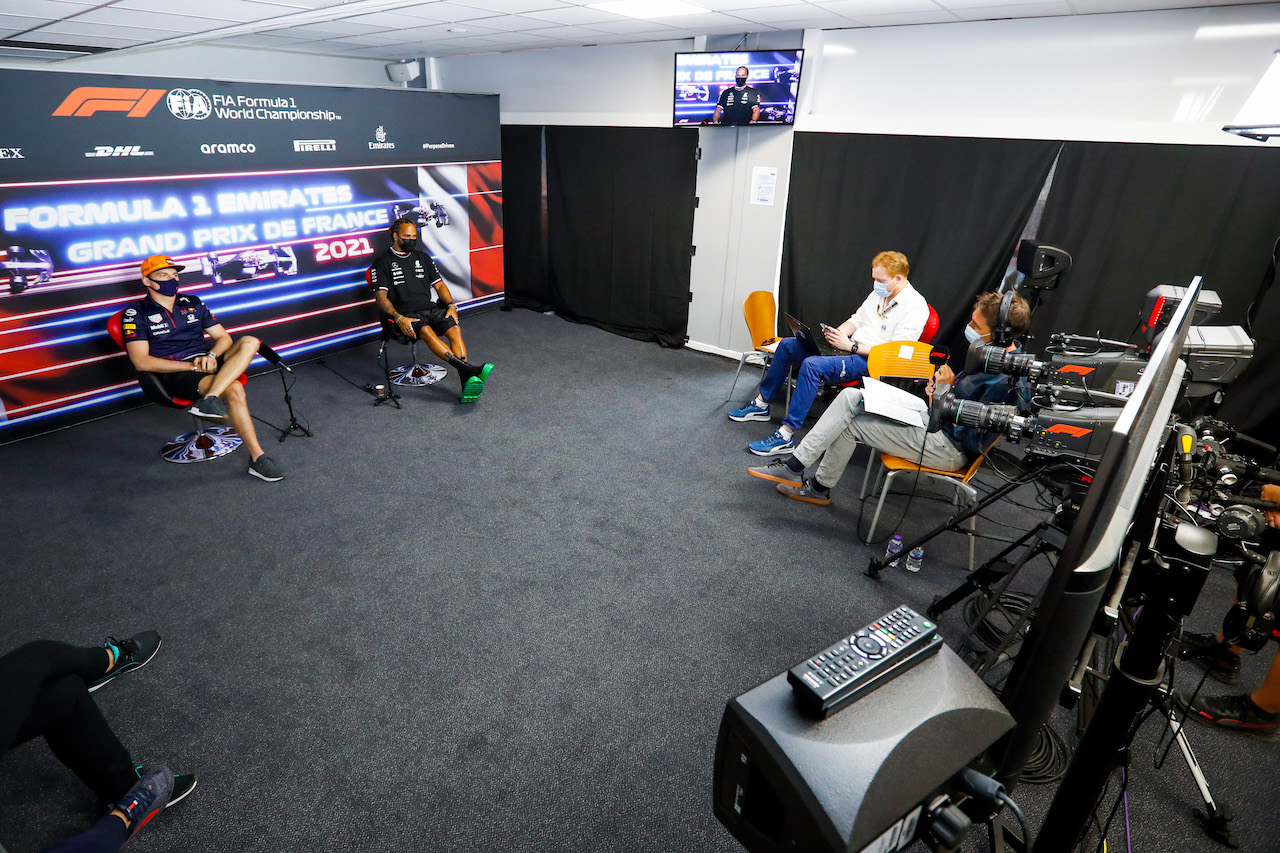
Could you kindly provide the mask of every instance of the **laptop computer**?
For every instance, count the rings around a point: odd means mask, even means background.
[[[784,312],[784,316],[793,334],[811,356],[836,356],[847,355],[850,353],[838,351],[828,343],[824,335],[815,335],[810,327],[788,313]]]

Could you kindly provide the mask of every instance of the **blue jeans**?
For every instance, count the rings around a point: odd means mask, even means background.
[[[864,357],[852,354],[843,356],[809,356],[803,345],[793,337],[782,339],[778,345],[771,363],[761,382],[760,393],[765,402],[775,402],[793,365],[800,364],[797,383],[791,399],[784,425],[794,432],[800,428],[811,407],[822,382],[848,382],[867,374],[867,362]]]

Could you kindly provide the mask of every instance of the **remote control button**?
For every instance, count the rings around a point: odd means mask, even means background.
[[[869,637],[861,637],[856,642],[857,648],[868,655],[874,654],[878,655],[881,651],[881,647],[879,643]]]

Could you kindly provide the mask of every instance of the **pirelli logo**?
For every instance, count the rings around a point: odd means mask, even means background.
[[[98,87],[79,87],[70,93],[51,115],[58,117],[72,116],[79,117],[90,116],[98,112],[125,112],[127,118],[145,117],[166,94],[166,90],[159,89]]]
[[[295,152],[327,152],[336,151],[336,140],[332,139],[295,140],[293,142]]]

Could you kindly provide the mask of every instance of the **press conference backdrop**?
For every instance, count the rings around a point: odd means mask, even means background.
[[[268,342],[286,358],[313,357],[377,336],[378,322],[363,270],[385,246],[388,224],[400,215],[417,220],[422,240],[460,304],[500,293],[503,285],[499,104],[497,96],[391,89],[248,83],[0,69],[0,104],[8,117],[0,136],[0,444],[139,404],[142,399],[127,358],[105,334],[107,318],[143,294],[137,270],[143,257],[163,252],[184,265],[183,290],[199,296],[233,335],[250,333]]]

